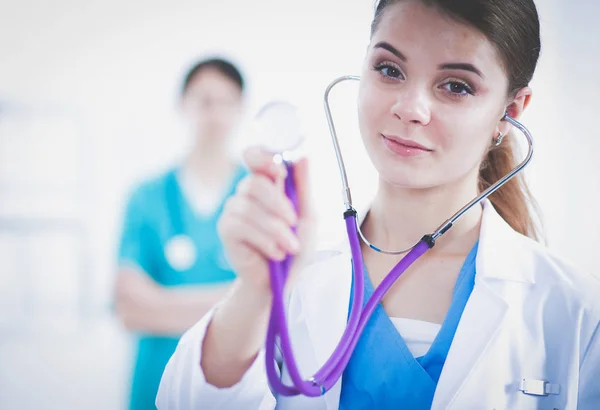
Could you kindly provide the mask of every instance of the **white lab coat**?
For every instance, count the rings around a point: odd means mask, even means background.
[[[512,230],[496,212],[490,202],[485,200],[476,265],[477,274],[473,291],[461,318],[435,393],[432,409],[477,410],[557,410],[600,410],[600,281],[593,276],[580,274],[550,254],[544,247]],[[322,397],[273,397],[267,382],[263,351],[239,383],[231,388],[219,389],[206,383],[200,364],[201,345],[211,312],[185,334],[165,370],[157,398],[157,405],[160,410],[259,409],[298,410],[302,409],[331,410],[338,409],[341,386],[340,381]],[[295,354],[301,372],[305,378],[314,374],[332,353],[344,330],[347,318],[351,280],[351,265],[349,249],[320,252],[320,257],[303,272],[290,296],[287,315]],[[559,394],[536,396],[523,393],[520,389],[522,379],[548,381]],[[285,383],[291,383],[284,365],[281,374]]]

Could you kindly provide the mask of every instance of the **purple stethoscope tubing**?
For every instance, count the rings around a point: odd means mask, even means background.
[[[489,196],[512,178],[529,163],[533,154],[533,140],[529,131],[519,122],[505,114],[503,119],[517,128],[526,136],[530,148],[525,159],[510,172],[467,204],[431,234],[425,236],[414,246],[402,251],[387,251],[379,249],[367,241],[360,231],[357,220],[357,211],[353,208],[344,164],[329,105],[329,93],[334,86],[343,81],[361,79],[355,76],[344,76],[335,80],[327,87],[324,100],[326,114],[342,180],[345,209],[344,216],[352,257],[353,277],[353,300],[346,328],[339,342],[331,356],[319,370],[309,379],[304,379],[300,373],[294,355],[286,319],[284,295],[285,287],[293,257],[288,255],[282,262],[269,260],[271,290],[273,297],[266,339],[265,358],[267,377],[273,391],[277,394],[284,396],[304,395],[310,397],[322,396],[337,383],[348,363],[363,330],[376,307],[386,293],[403,272],[428,250],[434,246],[436,240],[450,229],[457,220],[471,208]],[[364,294],[363,262],[360,243],[361,238],[371,248],[381,253],[396,254],[407,253],[388,274],[374,292],[363,308]],[[294,170],[291,163],[283,160],[288,172],[285,182],[285,192],[298,212],[298,202],[294,179]],[[278,340],[281,350],[281,355],[294,386],[285,385],[281,380],[275,357],[275,351]]]

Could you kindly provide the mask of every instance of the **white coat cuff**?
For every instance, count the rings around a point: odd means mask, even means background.
[[[208,326],[216,310],[212,309],[195,325],[186,332],[181,339],[174,354],[168,363],[162,378],[156,402],[159,409],[164,410],[228,408],[227,403],[242,401],[254,397],[260,401],[265,392],[267,384],[266,374],[264,366],[264,349],[261,350],[248,370],[236,385],[226,388],[219,388],[208,383],[200,365],[202,345]]]

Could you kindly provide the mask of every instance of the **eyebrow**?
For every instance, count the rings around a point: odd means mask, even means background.
[[[481,71],[474,66],[474,65],[467,63],[445,63],[447,64],[442,64],[438,66],[439,71],[440,70],[462,70],[472,72],[476,74],[482,78],[484,78],[484,76]]]
[[[379,43],[375,44],[374,48],[379,48],[384,49],[395,55],[397,57],[402,61],[405,62],[407,61],[407,58],[398,50],[390,44],[386,42],[377,42]]]
[[[472,72],[476,74],[482,78],[484,77],[483,73],[473,65],[469,63],[446,63],[438,65],[438,70],[462,70]],[[374,48],[378,48],[386,50],[398,57],[401,61],[406,62],[407,60],[406,56],[392,45],[386,42],[381,41],[374,45]]]

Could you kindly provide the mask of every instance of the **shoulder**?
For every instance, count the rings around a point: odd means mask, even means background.
[[[523,250],[529,253],[531,259],[534,266],[534,278],[536,285],[544,287],[555,288],[559,289],[563,294],[600,320],[600,278],[594,274],[578,269],[569,261],[565,259],[549,248],[529,238],[519,234],[515,234],[515,238]]]
[[[147,177],[131,187],[125,197],[122,219],[122,223],[126,226],[139,226],[142,224],[152,224],[157,220],[165,218],[165,214],[167,193],[167,187],[170,181],[175,175],[175,170],[171,169],[167,171]]]
[[[176,176],[176,169],[170,169],[161,173],[148,176],[137,183],[129,190],[127,202],[129,207],[142,208],[146,208],[151,204],[156,202],[158,198],[165,196],[165,191],[170,181]]]
[[[569,324],[578,334],[582,351],[582,358],[586,356],[588,351],[592,345],[597,345],[594,349],[598,352],[593,360],[597,363],[600,358],[600,341],[599,337],[600,319],[600,278],[588,272],[578,269],[569,261],[556,254],[546,247],[528,238],[523,238],[522,242],[529,250],[537,262],[535,282],[537,287],[544,293],[548,311],[551,316],[553,311],[556,317],[563,316],[569,319]],[[561,332],[570,332],[563,328]]]
[[[586,311],[596,318],[600,318],[600,279],[592,273],[582,271],[559,255],[555,251],[532,239],[513,230],[495,211],[490,204],[484,204],[484,215],[480,235],[480,242],[477,269],[480,276],[527,283],[534,285],[536,293],[545,295],[544,300],[550,301],[559,299],[574,309],[578,307]]]
[[[509,240],[502,252],[506,262],[495,261],[503,268],[515,272],[513,278],[527,283],[529,290],[526,300],[519,302],[527,305],[529,311],[539,313],[545,322],[549,323],[548,329],[559,334],[577,333],[577,340],[580,340],[582,352],[590,344],[600,323],[600,279],[589,272],[582,271],[547,247],[514,231],[505,239]],[[515,287],[510,286],[502,288],[506,299],[519,299],[522,294],[515,291]],[[541,318],[537,313],[530,317]]]

